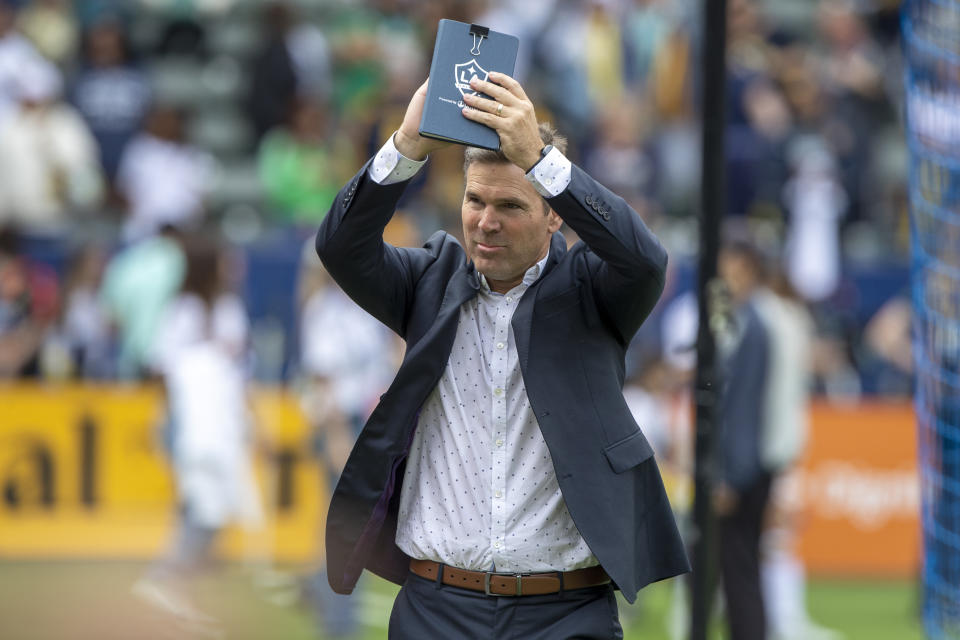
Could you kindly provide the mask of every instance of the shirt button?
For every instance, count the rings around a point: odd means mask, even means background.
[[[513,301],[513,298],[511,296],[507,296],[506,298],[506,302],[508,302],[508,303]]]
[[[499,396],[501,396],[503,392],[503,390],[499,387],[494,389],[494,395]]]
[[[495,541],[494,543],[494,547],[498,549],[501,547],[501,543],[499,541]]]
[[[549,177],[544,180],[544,183],[549,186],[550,185],[553,183],[553,179]]]
[[[494,494],[496,498],[500,498],[502,497],[502,493],[500,490],[496,490]]]
[[[495,443],[497,447],[501,447],[503,444],[503,440],[501,439],[497,439],[495,442]]]
[[[501,350],[505,348],[505,343],[501,342],[499,342],[496,344],[496,348]]]

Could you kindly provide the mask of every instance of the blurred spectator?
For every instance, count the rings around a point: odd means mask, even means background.
[[[784,196],[790,215],[785,251],[785,259],[790,283],[807,301],[818,302],[829,298],[837,289],[841,275],[840,221],[846,209],[848,199],[837,177],[835,161],[829,150],[818,137],[808,136],[796,139],[791,148],[791,159],[794,175],[784,188]]]
[[[114,378],[116,373],[114,363],[116,355],[111,337],[109,316],[103,307],[99,296],[107,260],[107,254],[103,247],[94,242],[80,248],[73,257],[69,266],[64,287],[64,300],[60,330],[60,336],[70,356],[72,373],[79,378],[101,380]]]
[[[581,3],[568,0],[559,0],[554,12],[541,35],[535,56],[542,68],[542,86],[545,102],[554,115],[558,125],[562,130],[570,132],[572,149],[576,149],[586,136],[590,126],[594,105],[590,92],[584,90],[587,81],[585,32],[588,25],[588,8]]]
[[[140,129],[150,104],[150,87],[146,74],[133,62],[123,25],[117,17],[108,15],[90,25],[84,34],[80,59],[81,65],[71,87],[71,101],[86,120],[99,146],[101,163],[108,180],[113,183],[118,170],[122,152],[129,141]]]
[[[388,387],[396,370],[398,342],[387,328],[359,307],[333,282],[320,262],[311,240],[303,248],[298,286],[298,295],[301,311],[300,319],[301,365],[304,377],[302,403],[306,415],[316,435],[318,453],[325,462],[330,487],[335,486],[355,440],[380,396]],[[315,612],[325,631],[330,637],[347,637],[357,631],[356,596],[336,595],[330,588],[324,567],[312,578],[308,589]]]
[[[858,3],[853,0],[825,0],[819,4],[818,25],[826,47],[825,72],[830,90],[843,100],[865,101],[859,108],[869,109],[870,104],[877,105],[882,99],[883,58],[877,44],[871,36],[864,18],[858,11]],[[869,123],[864,123],[854,123],[863,126]]]
[[[913,307],[908,294],[900,294],[893,297],[884,303],[881,307],[868,321],[863,332],[863,353],[860,364],[862,369],[868,371],[872,374],[874,388],[879,393],[886,396],[910,396],[913,390],[914,372],[912,333]]]
[[[681,533],[687,542],[693,498],[692,474],[693,470],[693,448],[689,385],[691,371],[676,368],[661,355],[654,355],[646,363],[640,363],[626,379],[623,392],[627,406],[654,450],[667,494]],[[685,577],[674,581],[672,597],[666,620],[670,638],[678,640],[689,636],[688,581]],[[642,614],[641,607],[633,607],[632,612]],[[629,615],[630,609],[622,609],[621,615]]]
[[[542,0],[538,2],[525,2],[521,0],[488,0],[487,2],[469,3],[469,9],[475,9],[476,13],[471,17],[458,16],[454,14],[441,15],[441,17],[480,24],[495,30],[511,34],[518,38],[518,54],[515,67],[514,77],[526,86],[532,79],[528,76],[535,65],[534,57],[543,29],[550,19],[559,0]],[[423,15],[424,29],[435,29],[437,21]],[[434,34],[431,31],[425,42],[430,43]],[[435,3],[441,8],[441,3]]]
[[[0,118],[0,220],[15,221],[27,232],[40,233],[62,232],[78,215],[98,206],[104,190],[96,142],[82,118],[73,108],[60,100],[62,81],[59,71],[47,61],[30,63],[17,80],[18,106]]]
[[[383,125],[383,108],[394,112],[401,95],[409,95],[409,88],[419,86],[429,69],[429,56],[439,20],[443,18],[466,20],[467,4],[448,1],[413,3],[402,0],[374,0],[366,6],[353,5],[336,14],[328,25],[334,62],[333,104],[339,113],[350,114],[349,125],[363,129],[357,135],[366,137],[369,145],[373,129]]]
[[[18,100],[20,78],[30,66],[43,58],[30,41],[15,29],[17,13],[14,4],[9,0],[0,0],[0,120],[10,110],[17,106]]]
[[[783,181],[785,177],[784,146],[792,130],[793,118],[785,97],[775,80],[772,67],[773,51],[768,41],[767,30],[754,0],[732,0],[728,25],[730,54],[727,77],[727,131],[726,135],[727,183],[727,209],[729,215],[756,215],[777,206],[780,200]]]
[[[205,60],[209,55],[207,32],[207,27],[210,21],[223,15],[235,4],[235,0],[139,0],[141,4],[155,16],[164,22],[156,47],[155,54],[160,58],[186,58],[198,61]]]
[[[333,104],[340,113],[350,114],[350,119],[358,123],[371,122],[375,117],[389,82],[385,61],[390,55],[392,44],[390,40],[391,30],[382,29],[385,17],[372,7],[353,4],[337,14],[328,26],[334,58]],[[427,24],[424,29],[431,34],[435,34],[436,26]]]
[[[32,261],[21,253],[18,234],[11,226],[0,226],[0,378],[36,378],[40,373],[39,360],[40,350],[48,331],[54,323],[58,312],[59,296],[56,276],[50,268]]]
[[[820,317],[818,321],[818,335],[813,345],[812,356],[815,390],[834,403],[854,403],[860,399],[862,388],[860,376],[853,364],[851,355],[853,338],[844,334],[836,319]]]
[[[622,99],[625,91],[624,42],[621,26],[623,15],[622,3],[617,0],[589,0],[585,2],[566,1],[557,2],[557,8],[540,41],[538,55],[548,71],[547,88],[550,108],[558,114],[558,120],[576,122],[577,128],[563,127],[567,130],[584,132],[594,110],[612,102]]]
[[[153,366],[164,378],[172,429],[172,459],[181,514],[170,552],[155,563],[146,576],[134,585],[134,594],[199,630],[217,629],[217,622],[199,611],[187,592],[188,581],[209,556],[216,534],[233,521],[252,528],[262,524],[263,513],[252,470],[250,451],[251,435],[244,364],[248,337],[248,321],[243,302],[234,294],[223,289],[224,276],[222,254],[211,240],[198,235],[186,240],[187,269],[180,292],[167,308],[151,353]]]
[[[30,39],[42,55],[62,68],[67,67],[72,61],[77,49],[79,31],[71,0],[30,0],[21,11],[18,21],[19,30]]]
[[[665,404],[663,396],[666,388],[663,382],[662,363],[654,362],[642,366],[625,380],[623,394],[631,413],[641,428],[654,451],[662,461],[670,452],[670,440],[669,411]]]
[[[658,115],[664,123],[691,122],[693,110],[692,102],[694,97],[693,89],[695,73],[695,62],[692,58],[695,52],[688,29],[677,27],[665,39],[654,58],[650,76],[647,80],[646,93],[652,97]],[[642,90],[641,86],[634,90]]]
[[[774,269],[767,285],[754,295],[755,307],[768,332],[769,342],[769,369],[764,406],[764,422],[761,455],[764,466],[775,473],[761,544],[761,573],[769,636],[772,640],[835,640],[840,635],[814,623],[807,612],[805,571],[797,548],[802,518],[795,495],[798,467],[808,441],[812,363],[811,352],[814,339],[814,320],[781,270]]]
[[[588,0],[585,4],[585,21],[583,34],[586,57],[584,61],[587,89],[595,109],[623,98],[625,90],[625,79],[623,38],[621,29],[622,11],[622,3],[615,0]]]
[[[817,23],[824,49],[821,61],[820,77],[830,109],[829,127],[831,134],[828,138],[839,161],[843,186],[848,195],[851,220],[859,219],[868,213],[861,208],[867,200],[866,185],[873,138],[881,121],[891,118],[883,90],[883,57],[875,41],[871,38],[867,25],[854,0],[825,0],[820,3]]]
[[[624,100],[614,102],[599,110],[597,119],[598,125],[596,135],[585,153],[584,168],[600,182],[626,199],[650,222],[646,215],[654,203],[656,171],[655,158],[646,144],[648,132],[643,124],[649,119],[650,110],[645,103]]]
[[[262,140],[258,160],[260,177],[272,210],[278,214],[278,221],[284,224],[316,225],[323,219],[340,187],[350,176],[343,172],[355,164],[353,142],[339,132],[328,111],[314,100],[305,96],[294,99],[287,125],[273,130]]]
[[[111,322],[118,332],[119,351],[117,357],[117,374],[122,379],[135,379],[144,377],[149,371],[149,359],[166,306],[180,288],[185,273],[185,260],[181,243],[182,234],[175,227],[165,226],[158,235],[146,238],[127,247],[111,258],[106,267],[99,298]]]
[[[211,187],[215,168],[213,158],[187,141],[185,135],[185,113],[175,108],[164,105],[154,105],[147,118],[145,129],[128,144],[123,153],[116,179],[117,188],[127,202],[128,216],[123,229],[124,238],[129,241],[147,237],[166,225],[186,226],[200,224],[204,214],[204,199]]]
[[[384,325],[362,310],[333,282],[317,258],[311,242],[310,250],[304,252],[298,288],[301,308],[300,327],[302,369],[317,396],[329,395],[322,403],[323,412],[311,408],[308,413],[319,427],[328,419],[341,416],[350,430],[350,441],[344,450],[335,445],[327,453],[333,473],[337,474],[352,446],[352,440],[394,375],[397,346],[392,335]]]
[[[297,96],[308,96],[317,101],[328,99],[331,90],[332,72],[331,52],[326,38],[321,30],[299,19],[293,7],[287,2],[270,2],[262,10],[267,35],[265,44],[253,61],[251,84],[248,102],[248,111],[258,138],[272,129],[289,121],[289,115]]]
[[[629,3],[624,24],[624,38],[626,50],[626,67],[629,80],[641,93],[646,91],[648,82],[654,72],[658,57],[675,27],[673,14],[677,12],[677,8],[664,0],[633,0]]]
[[[787,468],[798,462],[807,444],[809,401],[811,382],[811,353],[814,336],[814,321],[801,299],[780,270],[770,269],[773,273],[753,295],[752,303],[768,334],[768,365],[762,434],[761,459],[765,468],[774,471]]]
[[[720,569],[730,637],[739,640],[766,638],[767,625],[760,576],[760,538],[772,480],[772,473],[765,463],[763,447],[770,365],[770,335],[757,309],[757,295],[761,290],[763,279],[762,261],[756,249],[744,242],[726,246],[719,258],[719,274],[728,288],[734,308],[734,321],[730,335],[719,341],[724,383],[720,414],[721,425],[719,442],[720,474],[714,497],[714,506],[718,516]]]
[[[206,29],[203,23],[189,15],[176,15],[168,22],[164,28],[157,47],[156,53],[159,58],[191,58],[198,61],[207,59],[208,51]]]
[[[688,372],[692,375],[696,365],[696,346],[699,323],[697,295],[692,291],[688,291],[676,297],[668,303],[664,309],[661,328],[664,358],[669,365],[675,369]]]

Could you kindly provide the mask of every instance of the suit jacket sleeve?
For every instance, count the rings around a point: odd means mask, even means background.
[[[337,195],[317,234],[316,249],[321,260],[333,278],[355,302],[403,338],[406,333],[406,324],[416,282],[437,256],[448,236],[435,234],[422,249],[398,248],[383,241],[382,235],[408,182],[382,186],[370,179],[367,173],[369,160],[364,166]]]
[[[641,218],[623,199],[604,187],[576,165],[573,164],[571,182],[563,192],[547,200],[551,206],[588,246],[587,263],[590,279],[599,310],[616,330],[621,341],[626,344],[636,332],[655,304],[663,290],[667,259],[666,251]]]

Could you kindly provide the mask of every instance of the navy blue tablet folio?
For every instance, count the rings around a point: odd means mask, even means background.
[[[460,113],[464,105],[463,96],[467,93],[475,93],[468,84],[474,75],[485,81],[489,72],[494,71],[513,76],[519,43],[518,37],[490,30],[484,27],[446,19],[441,19],[439,24],[429,78],[428,91],[419,130],[422,136],[495,150],[500,148],[499,136],[494,129],[467,119]]]

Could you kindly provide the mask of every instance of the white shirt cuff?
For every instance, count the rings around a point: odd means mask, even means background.
[[[368,174],[375,183],[385,186],[409,180],[422,168],[427,160],[417,161],[403,156],[395,147],[393,136],[392,134],[376,155],[368,170]]]
[[[572,175],[572,163],[557,149],[553,147],[526,175],[527,179],[544,198],[556,196],[563,192],[570,183]]]

